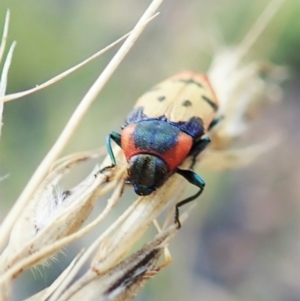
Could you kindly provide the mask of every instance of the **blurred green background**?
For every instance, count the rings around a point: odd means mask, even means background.
[[[287,0],[253,48],[250,57],[259,60],[266,60],[289,67],[290,78],[284,87],[284,99],[281,103],[265,111],[256,122],[249,137],[258,142],[278,131],[283,137],[282,143],[271,152],[247,168],[231,172],[203,174],[207,184],[207,188],[196,209],[171,245],[173,264],[150,282],[137,300],[271,300],[300,301],[300,199],[299,122],[300,106],[299,101],[300,59],[300,1]],[[205,72],[209,66],[214,50],[213,44],[224,45],[238,44],[270,1],[222,0],[166,0],[159,10],[161,14],[151,22],[134,47],[113,76],[84,120],[64,154],[96,148],[104,144],[105,136],[109,131],[118,129],[139,95],[149,87],[183,69]],[[151,1],[144,0],[78,1],[34,1],[0,0],[0,29],[4,21],[6,9],[10,8],[11,16],[8,44],[15,40],[17,44],[9,76],[7,94],[28,89],[43,82],[86,58],[130,30]],[[9,173],[8,178],[0,183],[0,221],[5,216],[31,175],[54,142],[80,100],[116,51],[116,47],[103,56],[57,84],[43,91],[5,105],[1,140],[0,163],[0,177]],[[30,272],[18,279],[14,291],[14,300],[19,300],[48,285],[60,272],[80,246],[75,247],[66,255],[59,256],[60,264],[48,269],[42,268],[43,276]],[[74,173],[70,182],[80,179],[82,175]]]

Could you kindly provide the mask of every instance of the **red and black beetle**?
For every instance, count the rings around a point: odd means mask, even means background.
[[[192,157],[191,170],[195,163],[197,155],[208,145],[211,139],[204,134],[219,121],[215,118],[218,107],[218,101],[206,76],[202,74],[194,73],[190,71],[184,71],[155,86],[138,99],[133,111],[127,117],[121,133],[111,132],[107,137],[106,142],[112,165],[103,169],[114,167],[116,163],[111,144],[111,139],[117,143],[122,149],[128,162],[128,179],[126,183],[132,184],[137,195],[149,195],[164,184],[172,174],[177,173],[182,176],[190,183],[200,188],[196,194],[176,204],[175,221],[180,228],[179,213],[179,207],[197,198],[203,191],[205,183],[199,175],[192,171],[178,168],[187,157]]]

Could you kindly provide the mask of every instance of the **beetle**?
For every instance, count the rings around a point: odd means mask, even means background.
[[[143,196],[149,195],[163,185],[169,177],[175,173],[179,174],[192,184],[200,188],[197,193],[177,203],[175,209],[175,221],[180,229],[179,207],[197,198],[203,191],[205,183],[199,175],[192,171],[199,153],[205,149],[211,139],[204,135],[220,120],[216,118],[218,107],[217,98],[206,75],[189,71],[183,71],[155,86],[139,98],[133,110],[127,117],[120,133],[112,132],[107,136],[106,144],[112,164],[102,169],[101,171],[117,166],[111,144],[111,140],[121,147],[128,163],[128,176],[125,184],[132,184],[136,194]],[[178,168],[188,156],[192,158],[190,169],[186,170]]]

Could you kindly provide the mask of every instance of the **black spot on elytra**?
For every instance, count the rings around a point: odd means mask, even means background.
[[[192,104],[191,101],[187,100],[186,100],[182,102],[182,106],[188,107],[193,105]]]
[[[213,109],[215,111],[219,110],[218,109],[218,108],[217,104],[212,101],[212,100],[205,96],[202,96],[202,99],[208,103]]]
[[[156,99],[158,99],[159,102],[160,100],[160,102],[165,100],[166,97],[164,96],[160,96]]]

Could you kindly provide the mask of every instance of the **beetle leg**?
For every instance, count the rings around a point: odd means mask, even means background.
[[[224,119],[224,116],[221,116],[213,120],[210,124],[208,128],[208,132],[209,131],[214,127],[223,119]]]
[[[205,137],[195,143],[192,148],[188,156],[192,156],[192,162],[190,167],[192,170],[196,162],[196,158],[200,152],[202,152],[207,146],[211,141],[212,140],[208,137]]]
[[[204,181],[199,175],[192,171],[188,170],[182,170],[178,168],[177,168],[175,172],[184,177],[187,181],[196,186],[200,188],[200,190],[195,194],[190,197],[183,200],[176,204],[175,211],[175,223],[177,223],[179,229],[181,225],[179,218],[179,207],[183,206],[183,205],[188,203],[200,196],[203,191],[205,186],[205,182]]]
[[[111,160],[112,164],[101,169],[99,172],[102,172],[110,168],[113,168],[115,165],[116,167],[116,162],[112,148],[111,143],[111,139],[118,145],[121,147],[121,136],[119,133],[115,132],[111,132],[107,137],[106,140],[106,144],[107,150]]]

